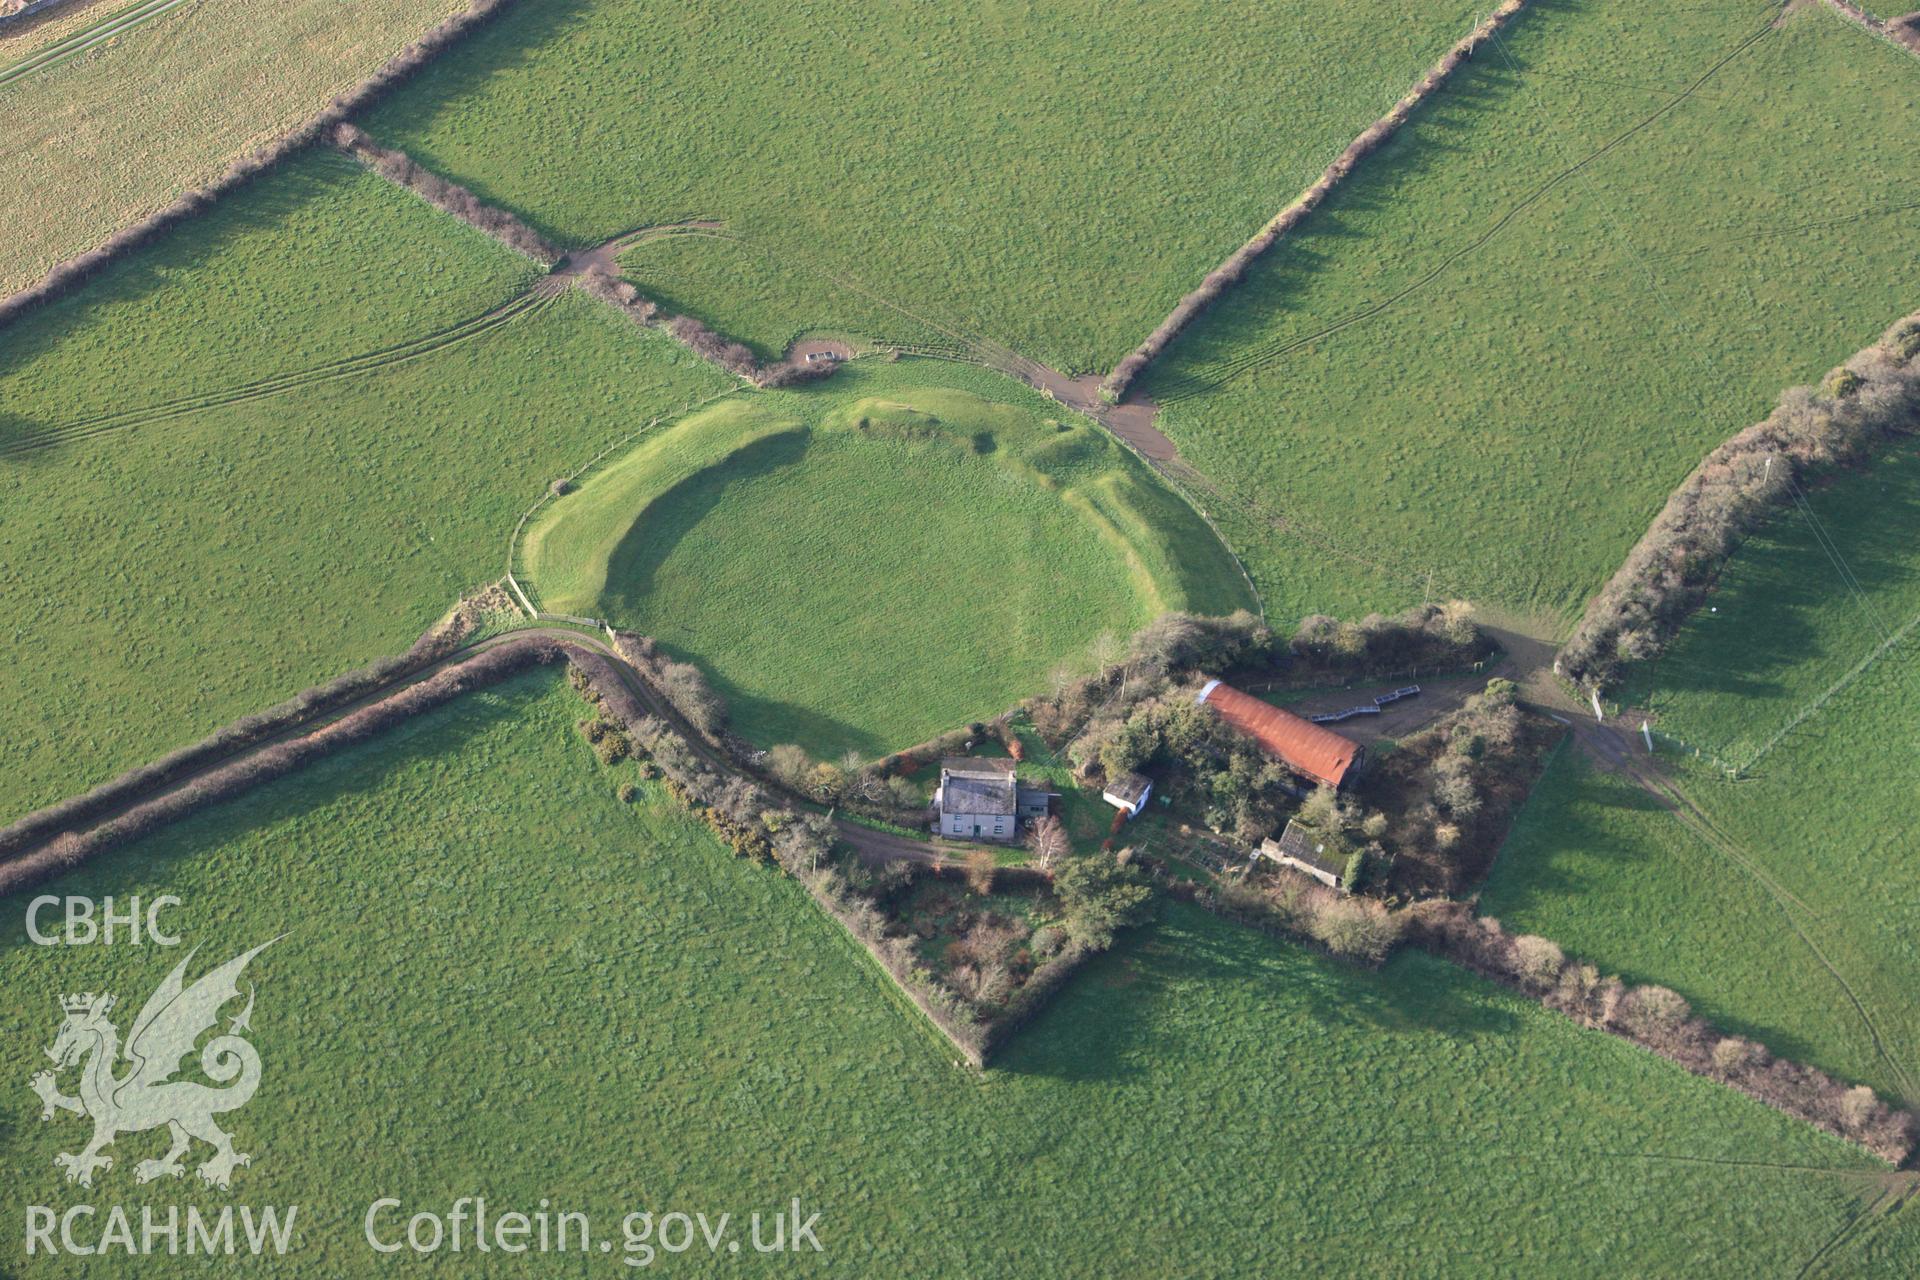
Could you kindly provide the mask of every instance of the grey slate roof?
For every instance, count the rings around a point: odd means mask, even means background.
[[[944,813],[992,815],[1014,815],[1016,807],[1016,783],[1011,772],[990,777],[978,774],[956,775],[943,770],[940,807]]]
[[[1350,851],[1338,840],[1329,841],[1317,831],[1290,820],[1277,843],[1280,852],[1300,862],[1317,868],[1335,876],[1343,876]]]

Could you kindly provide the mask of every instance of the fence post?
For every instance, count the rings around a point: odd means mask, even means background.
[[[512,573],[508,572],[505,579],[531,620],[539,620],[539,612],[532,604],[520,587]]]

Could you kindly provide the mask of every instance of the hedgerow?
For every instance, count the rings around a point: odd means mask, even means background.
[[[1650,658],[1663,651],[1686,616],[1699,605],[1733,551],[1809,477],[1825,469],[1860,462],[1888,440],[1920,430],[1920,313],[1911,314],[1888,329],[1879,341],[1858,353],[1816,387],[1788,389],[1771,415],[1718,446],[1691,472],[1586,611],[1558,657],[1559,674],[1590,691],[1602,692],[1615,682],[1625,664]]]

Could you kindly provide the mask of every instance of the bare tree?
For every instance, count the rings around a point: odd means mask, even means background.
[[[965,859],[966,875],[969,885],[977,892],[984,895],[991,892],[996,873],[996,861],[992,851],[982,848],[969,853]]]
[[[1036,865],[1043,870],[1050,869],[1056,860],[1071,853],[1071,842],[1063,823],[1055,816],[1050,814],[1036,820],[1029,828],[1026,843],[1033,856]]]

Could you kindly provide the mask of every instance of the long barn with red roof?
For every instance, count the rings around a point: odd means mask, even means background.
[[[1297,775],[1313,783],[1339,788],[1364,764],[1365,748],[1348,738],[1213,679],[1200,691],[1197,701],[1212,708],[1222,720],[1252,737],[1269,753]]]

